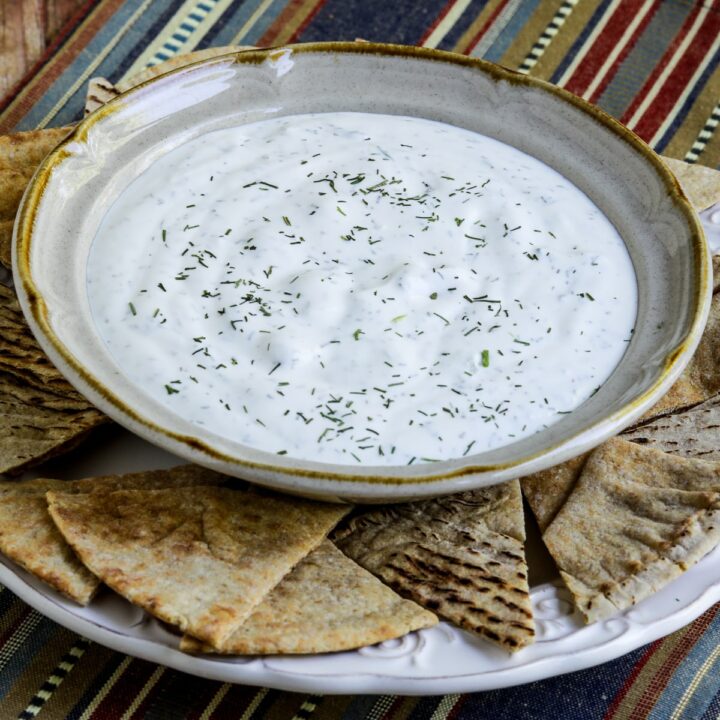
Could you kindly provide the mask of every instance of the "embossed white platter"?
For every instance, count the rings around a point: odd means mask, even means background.
[[[538,634],[536,643],[513,656],[446,623],[392,641],[351,652],[300,657],[226,658],[184,655],[177,648],[180,636],[106,588],[85,608],[68,600],[6,559],[0,559],[0,582],[41,613],[81,635],[110,648],[192,674],[221,681],[327,694],[388,693],[421,695],[478,691],[512,686],[590,667],[617,657],[682,627],[720,600],[720,546],[686,574],[649,599],[607,621],[586,627],[574,612],[566,590],[553,576],[539,537],[530,535],[528,545],[533,604]],[[178,459],[115,427],[103,431],[91,449],[85,448],[44,469],[44,476],[71,478],[173,466]]]

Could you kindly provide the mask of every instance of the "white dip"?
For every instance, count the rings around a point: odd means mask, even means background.
[[[607,379],[626,349],[636,317],[636,281],[629,255],[614,226],[579,189],[546,165],[511,147],[472,132],[421,119],[356,113],[334,113],[284,117],[210,133],[170,151],[127,187],[110,209],[95,238],[89,258],[88,293],[95,322],[119,368],[151,396],[195,424],[258,449],[308,459],[337,463],[398,464],[453,458],[502,446],[551,425],[584,401]]]

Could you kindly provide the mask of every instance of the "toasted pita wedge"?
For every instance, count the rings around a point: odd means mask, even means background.
[[[590,456],[572,493],[542,537],[557,564],[563,579],[587,622],[594,622],[631,606],[661,588],[696,562],[720,541],[720,463],[681,458],[619,439],[613,439],[604,444]]]
[[[676,177],[692,205],[699,211],[703,210],[720,201],[720,173],[714,169],[700,165],[687,163],[683,161],[667,157],[661,157]]]
[[[106,417],[80,396],[47,359],[28,328],[12,290],[0,284],[0,473],[12,474],[66,451],[78,444],[92,428],[108,421]]]
[[[37,167],[44,158],[68,133],[70,128],[65,127],[35,131],[22,132],[0,137],[0,262],[8,269],[11,264],[11,241],[13,224],[20,201],[25,189]]]
[[[437,623],[437,618],[411,601],[403,599],[368,572],[348,558],[327,539],[295,567],[269,594],[242,625],[218,648],[212,648],[187,635],[182,638],[180,649],[187,652],[219,652],[225,654],[302,654],[341,651],[382,642]]]
[[[336,543],[348,556],[372,572],[398,592],[461,627],[484,637],[513,652],[534,641],[534,631],[524,551],[525,532],[519,482],[512,482],[438,499],[381,508],[352,519],[345,530],[338,531]]]
[[[535,516],[541,531],[546,529],[571,493],[574,486],[590,453],[585,453],[577,457],[546,470],[521,478],[520,481],[522,492]]]
[[[96,77],[89,80],[86,96],[84,114],[87,115],[94,111],[119,95],[120,91],[107,79],[100,77]]]
[[[706,460],[720,460],[720,394],[711,399],[684,412],[662,417],[623,434],[624,439],[652,448],[681,456]]]
[[[350,507],[213,487],[195,487],[166,490],[122,490],[110,493],[73,495],[50,491],[47,495],[50,513],[57,526],[84,564],[111,588],[155,616],[212,645],[220,647],[245,620],[266,595],[303,557],[315,548]]]
[[[171,469],[91,478],[75,481],[40,479],[23,482],[0,482],[0,552],[68,597],[83,605],[90,602],[101,582],[81,563],[57,529],[48,512],[45,494],[50,490],[66,493],[105,493],[120,489],[142,488],[146,489],[220,484],[226,481],[226,477],[197,466],[188,465]]]

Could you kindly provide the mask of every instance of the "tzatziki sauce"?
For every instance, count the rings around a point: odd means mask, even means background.
[[[104,217],[89,253],[87,283],[90,308],[98,331],[121,371],[147,394],[193,424],[256,449],[306,460],[345,464],[396,465],[458,458],[500,447],[549,427],[591,397],[617,366],[632,335],[637,305],[636,279],[628,251],[613,225],[584,193],[552,168],[519,150],[480,134],[425,119],[364,113],[336,112],[279,117],[204,134],[164,154],[121,192]]]

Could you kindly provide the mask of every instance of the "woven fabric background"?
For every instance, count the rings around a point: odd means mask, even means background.
[[[483,57],[563,86],[612,113],[663,154],[715,167],[720,163],[720,0],[693,2],[676,0],[187,0],[102,0],[86,3],[62,29],[27,77],[0,103],[0,132],[70,123],[81,116],[88,78],[100,75],[114,82],[176,55],[211,46],[239,44],[270,45],[302,41],[363,39],[423,45]],[[336,696],[304,695],[206,681],[122,655],[86,641],[31,610],[6,589],[0,592],[0,718],[31,717],[115,720],[136,718],[204,720],[270,718],[434,720],[461,718],[504,720],[593,720],[598,717],[619,720],[718,720],[720,716],[720,605],[713,608],[685,629],[597,668],[507,690],[459,696],[409,698],[390,696]]]

